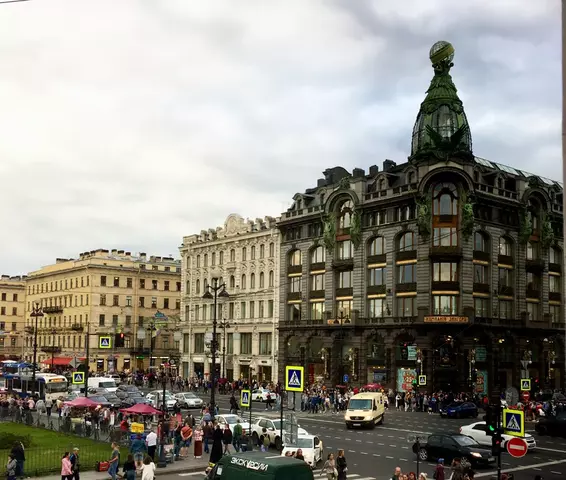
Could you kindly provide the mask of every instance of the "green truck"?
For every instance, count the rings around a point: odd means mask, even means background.
[[[271,452],[249,452],[247,453],[228,455],[224,456],[212,469],[206,477],[207,480],[314,480],[313,472],[310,467],[306,462],[294,458],[277,455]]]

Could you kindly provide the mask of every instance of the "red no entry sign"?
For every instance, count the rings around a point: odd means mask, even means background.
[[[522,457],[526,454],[528,450],[528,446],[525,440],[519,437],[514,437],[507,442],[506,447],[507,450],[510,455],[516,458]]]

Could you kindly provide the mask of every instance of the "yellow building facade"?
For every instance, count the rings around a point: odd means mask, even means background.
[[[53,263],[27,275],[25,290],[25,360],[33,361],[33,340],[37,322],[37,361],[45,367],[53,365],[64,370],[74,358],[86,359],[86,342],[89,341],[89,363],[91,371],[106,372],[129,370],[147,370],[150,366],[157,367],[172,360],[174,365],[179,353],[179,316],[181,297],[181,263],[170,257],[148,256],[144,253],[134,255],[123,250],[98,249],[80,254],[77,259],[58,259]],[[38,307],[44,316],[32,317],[33,309]]]
[[[2,275],[0,279],[0,360],[17,360],[21,358],[23,352],[24,340],[23,326],[25,317],[25,296],[26,292],[25,285],[26,278],[18,276],[10,276]]]

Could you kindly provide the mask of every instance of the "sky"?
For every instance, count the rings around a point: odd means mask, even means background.
[[[426,0],[373,1],[369,0],[235,0],[198,1],[176,0],[35,0],[0,5],[0,173],[2,201],[0,205],[0,274],[17,275],[98,247],[178,257],[182,237],[223,224],[231,212],[250,218],[279,215],[290,206],[294,194],[316,185],[326,167],[367,168],[389,158],[401,164],[408,159],[413,123],[433,73],[428,56],[431,45],[440,39],[450,41],[456,50],[452,75],[470,123],[475,155],[561,180],[561,112],[560,3],[555,0]]]

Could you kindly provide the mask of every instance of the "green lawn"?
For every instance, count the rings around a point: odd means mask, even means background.
[[[5,433],[31,437],[32,445],[25,449],[26,460],[25,465],[25,476],[39,476],[54,473],[59,473],[61,469],[61,459],[64,452],[71,451],[75,447],[80,448],[80,462],[82,471],[94,470],[96,462],[110,459],[111,449],[109,444],[89,439],[53,431],[10,422],[0,423],[0,436]],[[8,454],[12,445],[0,445],[0,462],[6,463]]]

